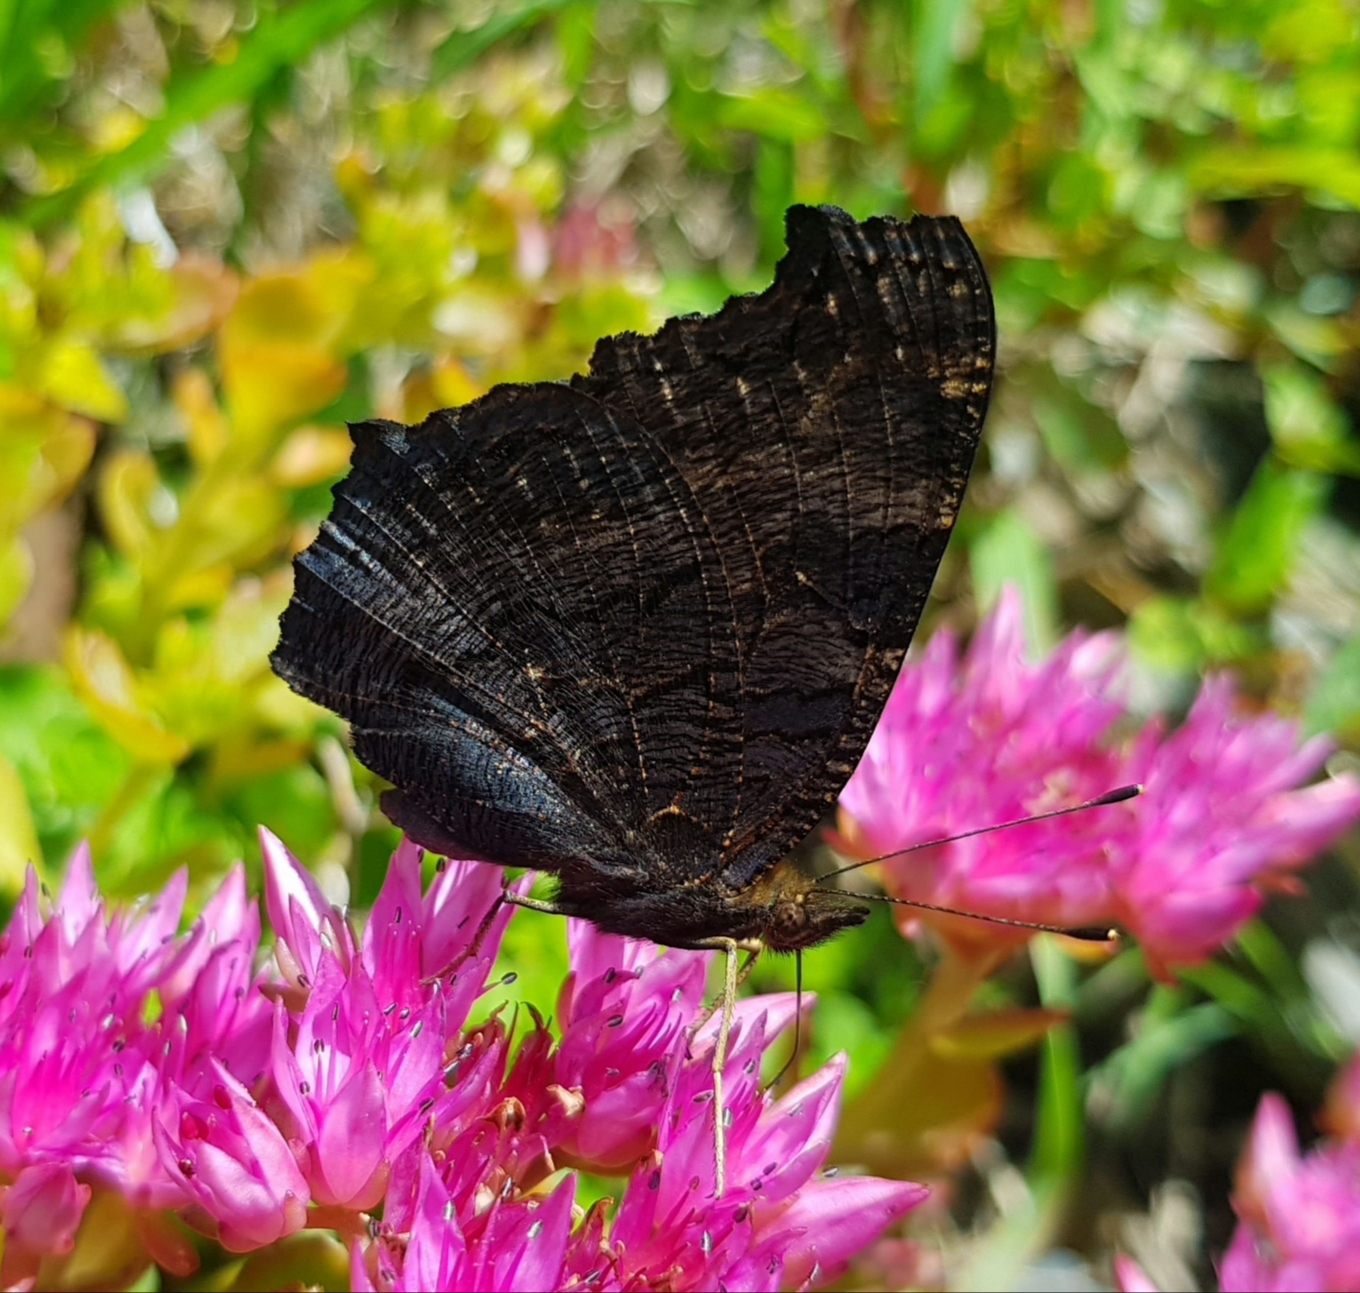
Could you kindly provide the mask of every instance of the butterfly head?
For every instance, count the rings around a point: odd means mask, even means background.
[[[812,878],[803,874],[793,863],[786,860],[779,863],[741,895],[751,906],[763,908],[763,927],[759,935],[761,942],[772,951],[785,952],[811,947],[827,940],[841,930],[862,923],[869,911],[850,895],[836,891],[817,888]]]

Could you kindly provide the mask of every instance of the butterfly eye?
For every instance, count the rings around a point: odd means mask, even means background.
[[[772,941],[783,942],[795,936],[806,928],[807,922],[807,912],[803,903],[791,900],[781,900],[775,906],[771,923],[771,931]]]

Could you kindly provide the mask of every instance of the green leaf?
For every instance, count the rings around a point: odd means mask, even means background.
[[[1294,355],[1323,371],[1332,372],[1353,348],[1347,333],[1337,317],[1322,317],[1306,312],[1292,300],[1275,300],[1264,310],[1264,317],[1274,334]]]
[[[1260,645],[1262,635],[1252,628],[1241,624],[1217,608],[1202,601],[1160,595],[1142,602],[1130,617],[1129,638],[1135,650],[1146,663],[1168,674],[1190,674],[1199,671],[1204,665],[1229,663],[1249,657]]]
[[[1339,649],[1318,678],[1305,706],[1305,730],[1311,735],[1323,732],[1331,732],[1346,739],[1353,739],[1360,735],[1360,633],[1356,633]]]
[[[1317,374],[1297,363],[1269,365],[1262,370],[1266,419],[1279,458],[1290,466],[1323,472],[1360,474],[1360,449],[1351,432],[1350,421]]]
[[[12,137],[17,136],[46,89],[64,80],[61,53],[68,61],[90,27],[126,6],[130,0],[5,0],[0,6],[0,130]]]
[[[0,539],[0,625],[5,625],[29,592],[33,576],[33,561],[29,547],[21,535],[12,535],[5,541]]]
[[[827,121],[819,105],[809,101],[806,95],[775,88],[765,88],[750,94],[724,96],[719,102],[719,121],[730,129],[750,131],[764,138],[792,143],[809,142],[823,137],[827,131]]]
[[[1309,991],[1306,980],[1294,958],[1275,933],[1262,920],[1254,920],[1247,923],[1237,935],[1237,944],[1240,951],[1281,1000],[1297,999],[1306,1001]]]
[[[62,861],[81,836],[87,834],[99,810],[109,801],[126,775],[131,761],[117,744],[98,728],[59,670],[50,667],[10,666],[0,668],[0,752],[21,775],[44,857],[53,865]]]
[[[43,858],[25,787],[13,763],[0,754],[0,898],[8,904],[17,896],[23,886],[26,867],[32,863],[42,875]]]
[[[494,45],[512,35],[529,29],[545,17],[570,6],[570,0],[530,0],[510,8],[491,9],[489,18],[479,28],[455,31],[435,48],[430,59],[431,80],[439,81],[470,65]]]
[[[970,564],[980,612],[992,607],[1005,584],[1014,584],[1023,598],[1027,645],[1035,658],[1051,649],[1058,637],[1057,587],[1050,554],[1024,518],[1013,507],[1001,511],[992,524],[973,544],[970,550]]]
[[[1264,193],[1292,187],[1318,190],[1332,195],[1348,205],[1360,208],[1360,161],[1353,149],[1304,144],[1295,146],[1243,146],[1239,143],[1230,146],[1210,148],[1201,153],[1190,169],[1191,185],[1206,196],[1221,197],[1259,196]]]
[[[944,1058],[994,1060],[1006,1057],[1035,1044],[1068,1019],[1068,1012],[1046,1009],[1010,1008],[969,1015],[951,1028],[932,1036],[930,1042],[932,1049]]]
[[[966,0],[917,0],[915,11],[915,35],[913,54],[913,80],[915,119],[922,122],[941,101],[948,86],[954,65],[954,36],[960,25],[968,21],[971,4]]]
[[[1231,1012],[1213,1001],[1185,1006],[1183,990],[1157,987],[1153,992],[1136,1036],[1111,1054],[1090,1076],[1088,1099],[1093,1116],[1110,1127],[1136,1127],[1148,1114],[1171,1074],[1216,1044],[1240,1032]]]
[[[1085,1152],[1083,1111],[1080,1093],[1080,1058],[1075,1030],[1068,1024],[1050,1029],[1044,1039],[1034,1143],[1028,1174],[1032,1183],[1045,1182],[1055,1185],[1073,1180],[1080,1172]],[[1041,936],[1031,941],[1030,952],[1039,988],[1040,999],[1047,1011],[1072,1009],[1076,1000],[1076,966],[1051,937]]]
[[[1009,377],[1012,387],[1029,392],[1033,417],[1047,450],[1066,471],[1073,473],[1100,472],[1120,465],[1128,458],[1128,445],[1114,418],[1104,409],[1093,403],[1078,390],[1059,379],[1048,365],[1033,365]]]
[[[1220,962],[1208,962],[1200,966],[1182,967],[1178,975],[1185,982],[1196,986],[1212,997],[1236,1018],[1259,1033],[1265,1033],[1280,1026],[1280,1014],[1276,1004],[1262,988]]]
[[[1287,469],[1268,458],[1258,469],[1220,541],[1204,585],[1208,592],[1240,614],[1258,614],[1267,610],[1288,579],[1303,528],[1325,502],[1328,484],[1325,478],[1311,472]]]

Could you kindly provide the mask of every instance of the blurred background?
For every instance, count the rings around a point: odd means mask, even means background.
[[[12,0],[0,10],[0,899],[10,906],[31,858],[54,880],[77,839],[89,837],[104,892],[130,898],[186,866],[200,895],[239,857],[258,869],[257,824],[267,825],[359,908],[374,894],[395,839],[337,721],[294,696],[267,669],[294,552],[310,540],[349,457],[344,421],[377,415],[410,421],[506,381],[564,377],[584,366],[597,336],[702,308],[768,283],[791,202],[834,202],[857,215],[956,212],[991,269],[1000,327],[1000,375],[981,460],[924,625],[969,629],[1006,581],[1020,585],[1035,653],[1077,624],[1128,632],[1135,708],[1182,713],[1207,670],[1231,666],[1249,697],[1341,742],[1332,766],[1357,766],[1360,729],[1360,14],[1352,0],[522,0],[156,0]],[[1076,987],[1068,1092],[1084,1124],[1035,1148],[1035,1107],[1052,1096],[1053,1063],[1019,1051],[918,1230],[946,1254],[955,1286],[1099,1287],[1116,1246],[1137,1253],[1164,1288],[1204,1285],[1231,1229],[1230,1171],[1261,1090],[1285,1092],[1306,1135],[1334,1066],[1360,1041],[1360,843],[1353,837],[1308,873],[1308,894],[1276,900],[1232,952],[1171,986],[1152,986],[1135,953],[1121,955]],[[850,1049],[852,1097],[887,1053],[923,979],[920,963],[886,918],[810,957],[805,980],[819,995],[811,1058]],[[506,948],[524,999],[551,1003],[565,963],[559,939],[517,920]],[[1028,1211],[1038,1153],[1069,1188],[1042,1228]],[[943,1276],[913,1249],[858,1282],[930,1284]],[[1034,969],[1023,959],[987,987],[1002,1002],[1036,1000]],[[759,985],[791,983],[791,969],[771,965]]]

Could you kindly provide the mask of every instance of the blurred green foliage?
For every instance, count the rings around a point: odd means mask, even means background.
[[[1360,12],[1342,0],[675,0],[146,0],[13,0],[0,6],[0,623],[0,892],[13,896],[29,859],[50,873],[88,835],[105,892],[134,895],[184,864],[201,892],[269,826],[320,870],[343,868],[356,903],[372,897],[394,838],[335,720],[287,692],[265,661],[289,590],[289,559],[313,534],[348,458],[344,421],[376,415],[410,420],[506,381],[561,377],[584,366],[595,338],[766,283],[790,203],[832,201],[857,213],[953,210],[964,217],[993,274],[1001,331],[1001,372],[984,454],[928,619],[967,624],[1008,580],[1025,589],[1031,645],[1049,647],[1072,622],[1128,626],[1141,704],[1183,706],[1204,669],[1232,663],[1255,698],[1360,747]],[[1077,1174],[1084,1151],[1058,1115],[1084,1099],[1112,1134],[1145,1125],[1164,1086],[1226,1038],[1247,1037],[1296,1096],[1309,1098],[1345,1043],[1262,925],[1231,962],[1152,993],[1134,952],[1075,987],[1041,965],[1042,1003],[1073,1008],[1084,1039],[1141,1010],[1133,1039],[1116,1038],[1084,1079],[1074,1033],[1049,1034],[1033,1179]],[[885,921],[808,959],[808,983],[826,998],[810,1050],[851,1049],[860,1089],[910,1013],[923,969]],[[1029,981],[1006,976],[988,985],[994,1030],[950,1043],[987,1064],[1033,1039]],[[539,993],[562,963],[512,936],[505,958]],[[787,966],[762,968],[762,986],[791,986]]]

